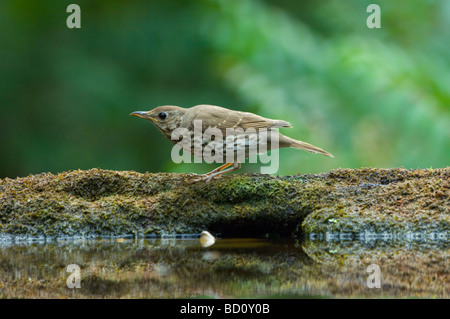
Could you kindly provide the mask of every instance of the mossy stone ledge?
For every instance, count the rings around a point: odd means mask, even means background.
[[[302,235],[331,233],[344,234],[355,234],[363,232],[406,234],[411,233],[438,233],[446,239],[450,230],[450,167],[438,169],[377,169],[373,168],[353,169],[339,169],[320,174],[287,176],[279,177],[251,173],[229,175],[210,182],[189,183],[194,175],[161,173],[140,173],[129,171],[114,171],[98,169],[69,171],[58,174],[44,173],[16,179],[0,179],[0,238],[59,238],[68,236],[95,237],[119,236],[156,237],[180,234],[198,234],[204,230],[227,237],[235,236],[240,237],[263,236],[297,237]]]

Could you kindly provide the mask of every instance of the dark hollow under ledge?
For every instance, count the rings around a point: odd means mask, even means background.
[[[197,234],[204,230],[226,237],[244,237],[263,236],[298,237],[303,235],[331,233],[340,234],[355,234],[363,232],[398,234],[419,233],[424,234],[439,233],[448,239],[450,228],[450,167],[438,169],[339,169],[320,174],[277,177],[258,174],[233,174],[210,182],[188,183],[194,176],[185,174],[153,173],[140,173],[128,171],[113,171],[98,169],[70,171],[55,175],[46,173],[15,179],[0,179],[0,237],[53,237],[77,236],[94,237],[131,235],[136,237],[184,234]]]

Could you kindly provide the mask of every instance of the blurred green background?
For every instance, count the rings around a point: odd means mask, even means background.
[[[316,173],[340,167],[357,168],[362,166],[420,168],[449,166],[450,160],[450,0],[373,1],[357,0],[260,1],[254,0],[105,1],[3,0],[0,5],[0,178],[22,176],[34,173],[94,168],[159,172],[206,172],[218,165],[194,164],[173,164],[170,157],[171,144],[149,122],[129,116],[130,112],[168,104],[188,107],[199,104],[213,104],[290,121],[295,128],[281,130],[287,135],[316,145],[334,154],[334,159],[291,149],[280,150],[281,162],[279,174]],[[381,6],[381,29],[368,29],[366,7],[374,2]],[[81,29],[68,29],[66,8],[72,2],[81,6]],[[258,171],[258,165],[244,165],[243,171]]]

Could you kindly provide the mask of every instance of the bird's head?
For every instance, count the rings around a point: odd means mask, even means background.
[[[152,110],[148,111],[140,111],[132,112],[130,115],[145,119],[153,123],[161,132],[170,137],[172,131],[176,128],[180,126],[183,116],[186,110],[177,106],[173,106],[168,105],[164,106],[159,106]]]

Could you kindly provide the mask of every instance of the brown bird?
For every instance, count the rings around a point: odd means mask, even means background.
[[[183,142],[182,146],[184,150],[188,150],[196,157],[201,158],[207,149],[216,162],[225,163],[225,164],[208,173],[201,175],[193,181],[205,180],[209,181],[220,176],[225,173],[239,169],[243,161],[249,157],[250,150],[258,146],[258,153],[263,153],[272,149],[289,147],[333,157],[330,153],[310,144],[286,136],[273,129],[291,127],[290,123],[282,120],[268,119],[252,113],[236,111],[213,105],[199,105],[189,108],[168,105],[158,107],[149,111],[137,111],[130,114],[150,121],[162,132],[164,136],[176,144]],[[180,142],[180,133],[184,133],[188,137]],[[205,134],[212,130],[213,134],[208,135],[209,139],[205,138]],[[227,150],[233,153],[227,158]],[[222,134],[222,139],[217,137]],[[177,131],[178,134],[171,135]],[[196,132],[201,133],[199,137]],[[240,156],[243,152],[246,155]]]

